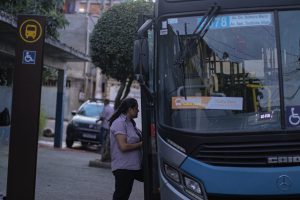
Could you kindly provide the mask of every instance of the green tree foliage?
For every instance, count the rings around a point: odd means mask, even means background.
[[[143,14],[148,15],[152,15],[153,11],[153,2],[135,1],[130,1],[114,6],[107,11],[106,11],[98,21],[91,36],[91,58],[95,66],[101,68],[102,73],[119,81],[120,81],[121,85],[115,100],[115,106],[118,106],[120,101],[128,95],[133,78],[133,65],[132,61],[133,53],[133,44],[138,28],[138,16]]]
[[[42,15],[46,16],[47,20],[46,31],[47,35],[50,36],[55,39],[58,39],[59,35],[57,29],[64,28],[67,24],[68,26],[68,22],[64,16],[63,11],[63,6],[64,0],[0,0],[0,10],[2,10],[8,13],[13,15],[22,14],[29,14]]]

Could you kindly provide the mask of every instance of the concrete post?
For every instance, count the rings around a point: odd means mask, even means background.
[[[57,96],[56,107],[55,130],[54,145],[54,147],[61,148],[62,146],[63,132],[64,114],[64,94],[66,82],[66,75],[65,70],[66,72],[66,67],[65,65],[64,70],[59,70],[58,73]]]

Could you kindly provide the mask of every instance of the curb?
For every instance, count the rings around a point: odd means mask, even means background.
[[[93,160],[89,161],[89,167],[95,167],[109,169],[111,168],[111,163],[109,162],[102,162],[101,160],[97,159],[95,160]]]

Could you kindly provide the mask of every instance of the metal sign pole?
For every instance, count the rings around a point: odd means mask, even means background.
[[[59,70],[58,73],[58,83],[57,87],[58,91],[57,92],[56,109],[55,132],[54,143],[54,147],[61,148],[62,148],[63,133],[64,115],[64,93],[66,82],[65,73],[65,69],[63,70]]]
[[[13,84],[12,112],[11,117],[11,130],[9,150],[8,172],[7,185],[7,199],[12,200],[29,199],[33,200],[35,196],[36,166],[39,125],[41,86],[42,79],[43,59],[44,30],[45,22],[45,18],[41,16],[25,15],[20,15],[18,18],[16,56],[16,64],[14,73]]]

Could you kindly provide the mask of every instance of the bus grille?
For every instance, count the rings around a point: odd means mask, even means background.
[[[222,166],[230,166],[249,167],[247,166],[256,167],[265,167],[276,166],[280,167],[285,166],[300,166],[299,158],[300,160],[300,142],[295,142],[277,143],[238,143],[224,144],[220,143],[210,144],[203,144],[198,147],[190,156],[200,161],[211,165]],[[269,163],[267,158],[279,158],[279,161],[274,163]]]

